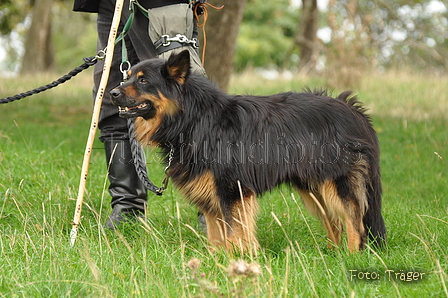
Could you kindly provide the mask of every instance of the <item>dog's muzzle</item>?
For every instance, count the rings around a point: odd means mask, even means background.
[[[140,116],[144,116],[151,113],[153,109],[153,105],[148,101],[141,103],[137,105],[129,103],[126,99],[126,95],[117,88],[110,91],[111,101],[112,99],[113,104],[117,106],[119,111],[119,116],[123,118],[134,118]]]

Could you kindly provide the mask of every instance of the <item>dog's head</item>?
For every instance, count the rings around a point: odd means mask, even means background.
[[[112,102],[119,108],[119,115],[124,118],[142,117],[148,119],[165,115],[175,115],[180,109],[179,99],[180,99],[184,84],[190,72],[190,56],[187,49],[176,55],[171,55],[167,61],[160,59],[152,59],[141,62],[133,67],[128,72],[129,79],[123,84],[114,89],[110,93]]]

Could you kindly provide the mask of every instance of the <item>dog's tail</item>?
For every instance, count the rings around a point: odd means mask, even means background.
[[[382,206],[382,189],[380,176],[379,169],[379,165],[374,165],[376,166],[371,167],[370,176],[370,184],[367,188],[367,194],[368,208],[364,216],[363,221],[366,231],[367,236],[370,241],[374,246],[379,247],[384,245],[386,241],[386,229],[383,217],[381,212]]]
[[[380,173],[380,167],[379,156],[380,156],[378,140],[375,132],[371,124],[371,118],[366,113],[366,108],[357,100],[356,96],[351,96],[351,92],[347,91],[339,95],[338,99],[345,101],[355,109],[364,119],[363,123],[367,138],[369,139],[366,151],[366,156],[368,160],[367,174],[368,177],[364,177],[370,182],[366,184],[367,192],[367,203],[368,207],[363,219],[363,223],[366,230],[367,237],[373,245],[378,247],[384,245],[386,241],[386,229],[383,217],[381,212],[382,206],[382,189]]]

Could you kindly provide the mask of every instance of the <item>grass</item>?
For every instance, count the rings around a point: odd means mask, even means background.
[[[97,142],[92,156],[81,228],[75,248],[69,247],[69,235],[92,108],[89,75],[84,74],[61,87],[17,102],[1,105],[0,140],[0,297],[335,297],[448,297],[448,186],[448,116],[448,86],[442,79],[395,74],[367,78],[356,91],[373,112],[373,118],[381,143],[381,161],[384,192],[383,207],[388,233],[388,247],[377,251],[369,249],[350,256],[344,249],[335,251],[326,248],[325,232],[318,222],[305,211],[298,196],[287,187],[282,187],[260,198],[261,211],[258,222],[261,249],[257,255],[232,256],[223,252],[211,253],[205,248],[206,239],[198,227],[195,208],[184,202],[172,187],[161,197],[150,195],[147,221],[126,225],[114,232],[104,229],[103,224],[110,212],[105,159],[101,143]],[[268,81],[243,74],[233,80],[232,89],[235,93],[271,93],[289,89],[300,90],[306,85],[312,87],[323,86],[322,80],[305,77],[287,81]],[[30,80],[3,79],[0,88],[1,97],[15,94],[42,84],[53,78],[43,77]],[[163,179],[163,168],[155,157],[150,156],[150,177],[157,185]],[[248,271],[234,270],[247,265]],[[240,259],[247,263],[234,263]]]

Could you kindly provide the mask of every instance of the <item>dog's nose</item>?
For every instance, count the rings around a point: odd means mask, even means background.
[[[118,89],[114,89],[110,91],[110,95],[114,98],[116,98],[120,96],[121,94],[121,93]]]

